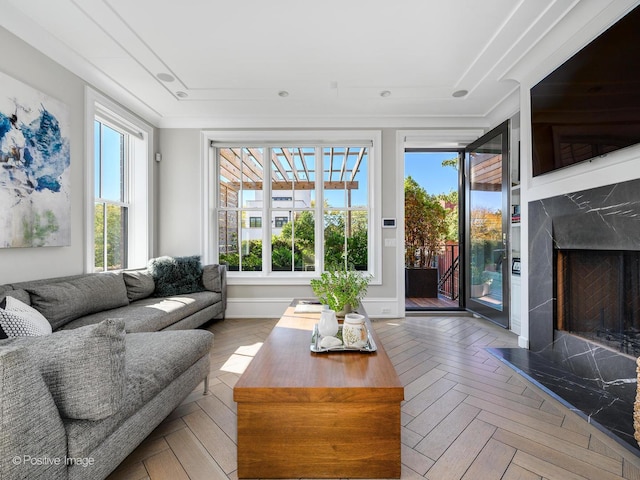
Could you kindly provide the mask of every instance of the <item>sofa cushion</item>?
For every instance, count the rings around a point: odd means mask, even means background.
[[[149,261],[148,269],[154,279],[155,287],[154,295],[157,297],[162,297],[203,291],[202,278],[202,267],[199,255],[183,257],[173,257],[165,256],[156,258]]]
[[[66,467],[64,461],[57,465],[53,462],[14,462],[10,460],[28,455],[35,459],[39,458],[64,459],[67,452],[65,433],[62,422],[53,399],[39,372],[37,367],[31,359],[31,354],[27,348],[15,345],[15,341],[25,339],[12,339],[0,342],[0,396],[0,459],[1,471],[0,476],[4,479],[30,479],[38,480],[66,478]]]
[[[179,331],[127,334],[125,339],[126,347],[125,357],[126,385],[123,408],[115,414],[100,421],[92,422],[77,420],[64,420],[67,433],[69,457],[80,458],[86,457],[127,419],[175,380],[202,357],[209,354],[213,341],[213,334],[203,330],[184,330]],[[182,392],[185,397],[191,392]]]
[[[62,417],[79,419],[98,420],[112,415],[122,407],[125,384],[125,339],[124,322],[120,320],[106,320],[98,324],[70,331],[56,332],[45,337],[31,338],[26,344],[35,359]]]
[[[9,285],[0,285],[0,301],[3,301],[7,296],[11,296],[19,300],[27,305],[30,305],[30,298],[29,294],[26,290],[22,289],[15,289]]]
[[[152,275],[146,270],[137,270],[133,271],[123,271],[123,277],[125,282],[128,298],[130,302],[146,298],[152,295],[155,289],[155,284]]]
[[[124,307],[96,313],[79,318],[66,324],[62,329],[71,329],[98,323],[107,318],[120,318],[124,320],[126,332],[151,332],[164,329],[185,318],[221,301],[222,294],[213,292],[205,291],[196,293],[161,298],[151,297],[134,302]]]
[[[7,296],[4,300],[0,301],[0,338],[16,337],[21,336],[37,336],[51,334],[52,330],[51,325],[41,313],[17,299],[11,296]]]
[[[31,304],[47,318],[54,330],[72,320],[88,314],[127,305],[129,302],[125,285],[122,274],[103,273],[87,275],[67,281],[62,281],[55,283],[34,285],[25,287],[31,297]]]

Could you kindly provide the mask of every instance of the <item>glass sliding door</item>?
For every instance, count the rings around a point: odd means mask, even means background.
[[[505,122],[467,147],[465,151],[465,180],[466,194],[465,229],[465,261],[466,269],[465,296],[467,309],[483,316],[506,328],[509,326],[509,298],[507,241],[508,223],[508,185],[509,145],[508,122]]]

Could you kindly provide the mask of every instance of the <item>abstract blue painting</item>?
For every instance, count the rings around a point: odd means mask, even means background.
[[[70,193],[70,127],[68,107],[63,103],[15,79],[0,72],[0,248],[23,247],[70,246],[70,216],[71,212]]]

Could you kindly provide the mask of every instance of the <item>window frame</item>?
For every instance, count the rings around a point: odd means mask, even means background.
[[[203,183],[203,227],[204,262],[215,263],[219,261],[218,229],[217,222],[218,217],[217,202],[219,191],[219,176],[214,144],[239,146],[283,147],[287,146],[330,147],[365,145],[369,148],[368,157],[368,184],[367,199],[369,236],[368,241],[368,271],[372,276],[371,284],[381,284],[382,247],[381,242],[381,156],[382,132],[378,130],[306,130],[284,131],[218,131],[213,130],[201,132]],[[308,284],[309,279],[319,277],[320,271],[304,271],[276,272],[272,271],[246,272],[228,272],[228,283],[233,285]],[[318,222],[316,219],[316,239],[324,237],[323,212]],[[316,189],[316,203],[323,204],[323,191]],[[322,175],[317,172],[317,184],[322,187]],[[324,258],[316,260],[323,269]],[[321,156],[316,160],[322,165]],[[273,209],[269,208],[269,219]]]
[[[96,271],[94,263],[95,258],[94,229],[95,206],[98,199],[95,190],[95,154],[94,121],[98,120],[111,128],[125,135],[126,152],[125,181],[123,197],[128,204],[126,238],[126,253],[127,261],[126,268],[140,268],[145,267],[154,249],[154,208],[153,204],[154,192],[152,148],[153,144],[153,127],[101,94],[86,86],[85,92],[85,222],[84,271],[88,273]]]

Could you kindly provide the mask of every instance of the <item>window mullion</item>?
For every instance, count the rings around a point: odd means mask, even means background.
[[[107,224],[108,226],[107,211],[107,206],[104,202],[100,205],[103,211],[103,227],[102,225],[103,237],[103,269],[104,271],[108,270],[109,265],[108,264],[108,250],[107,252],[108,239]]]
[[[324,269],[324,166],[323,149],[319,145],[315,150],[316,156],[316,178],[315,182],[316,192],[316,198],[315,213],[316,217],[315,228],[315,242],[316,270],[322,272]]]
[[[102,189],[103,173],[103,152],[102,131],[103,127],[102,123],[98,123],[98,152],[98,167],[95,173],[98,177],[98,181],[97,184],[98,188],[98,192],[94,192],[94,196],[102,198],[103,187]],[[94,178],[94,185],[96,183]],[[95,158],[94,160],[94,166],[95,164]]]
[[[263,270],[267,275],[272,273],[272,247],[271,243],[272,229],[272,221],[271,223],[273,209],[272,204],[272,176],[271,171],[272,167],[271,163],[272,159],[272,147],[266,146],[262,148],[264,153],[263,172],[263,197],[262,214],[263,220],[262,239],[262,254]]]

